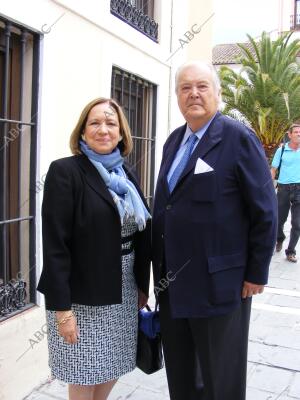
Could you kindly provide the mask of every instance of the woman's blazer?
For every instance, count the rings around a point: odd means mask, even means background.
[[[85,155],[78,155],[57,160],[51,163],[45,182],[42,210],[43,256],[43,269],[37,289],[45,295],[46,308],[50,310],[69,310],[72,303],[94,306],[114,304],[120,304],[122,300],[121,232],[121,226],[119,214],[111,195],[98,171]],[[151,225],[149,220],[146,229],[134,235],[134,247],[135,251],[134,272],[138,288],[148,295],[149,287],[150,265],[150,249]],[[135,179],[129,169],[124,167],[128,177],[135,185],[145,205],[147,205],[143,195]]]

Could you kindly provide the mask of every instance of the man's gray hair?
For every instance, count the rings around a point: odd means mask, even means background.
[[[184,69],[195,66],[201,68],[208,68],[212,74],[212,78],[213,84],[215,88],[218,93],[221,89],[221,85],[219,77],[216,70],[212,64],[212,63],[206,61],[196,60],[194,61],[190,61],[183,64],[177,69],[175,76],[175,90],[177,93],[178,83],[178,78],[180,74]]]

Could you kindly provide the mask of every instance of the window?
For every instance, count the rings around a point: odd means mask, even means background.
[[[298,28],[300,27],[300,0],[296,0],[295,5],[295,23]]]
[[[151,39],[156,42],[158,41],[158,25],[154,19],[154,0],[111,0],[110,7],[111,13],[128,24],[142,33]]]
[[[37,98],[38,81],[39,35],[0,16],[0,320],[8,317],[22,309],[35,300],[35,208],[36,140]]]
[[[117,68],[113,66],[112,76],[111,95],[122,107],[127,117],[132,134],[133,140],[133,150],[127,160],[137,173],[142,189],[150,207],[152,207],[154,186],[154,169],[156,117],[156,85],[137,76]]]
[[[300,0],[295,0],[294,10],[294,14],[291,17],[291,29],[298,30],[300,29]]]

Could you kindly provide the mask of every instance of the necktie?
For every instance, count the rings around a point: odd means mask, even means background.
[[[179,163],[176,167],[169,181],[169,187],[170,193],[172,192],[187,163],[191,155],[194,146],[198,138],[195,134],[191,134],[187,142],[187,145],[184,153]]]

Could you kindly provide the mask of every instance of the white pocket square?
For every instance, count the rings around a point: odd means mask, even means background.
[[[200,158],[198,158],[196,164],[194,172],[194,174],[198,174],[207,172],[215,170],[213,168]]]

